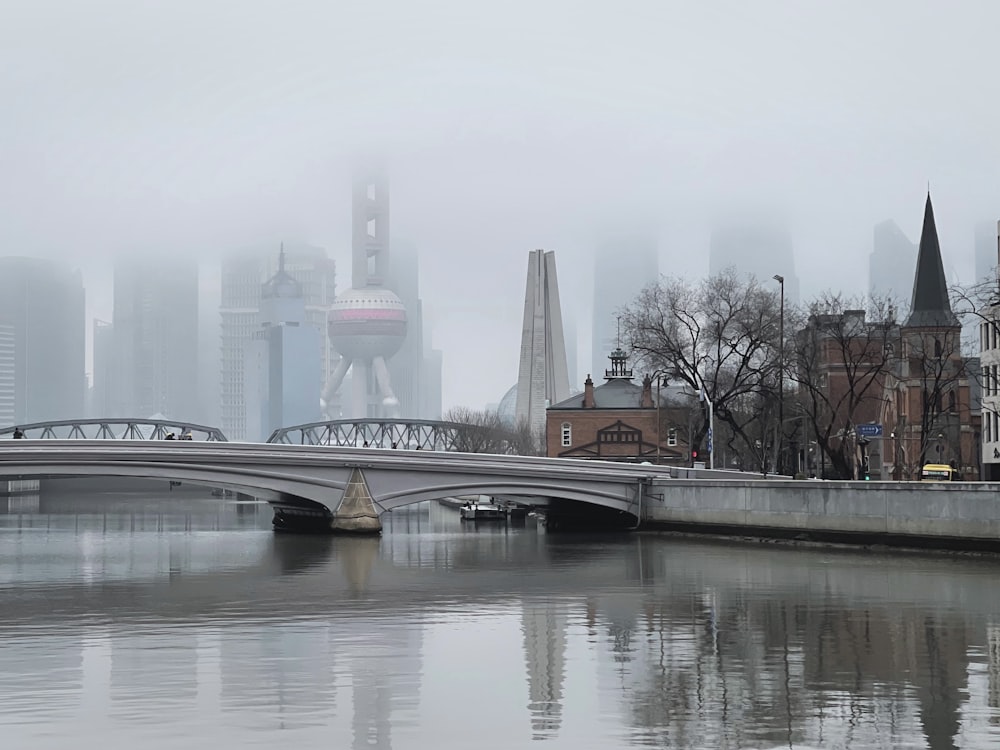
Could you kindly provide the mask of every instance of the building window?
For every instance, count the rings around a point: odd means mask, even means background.
[[[667,441],[667,445],[671,447],[677,446],[677,428],[671,428],[668,430]]]
[[[561,443],[562,447],[567,447],[571,446],[572,440],[572,427],[570,423],[563,422],[561,426]]]

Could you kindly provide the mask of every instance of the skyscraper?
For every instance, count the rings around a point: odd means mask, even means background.
[[[618,327],[617,322],[620,310],[634,301],[643,288],[658,281],[659,275],[658,246],[655,237],[644,235],[606,241],[598,249],[595,261],[592,335],[591,372],[596,376],[604,371],[608,357],[618,346]]]
[[[95,319],[92,328],[92,347],[93,367],[89,411],[89,416],[93,418],[135,416],[130,414],[116,414],[114,387],[115,383],[114,340],[114,329],[111,323]]]
[[[440,419],[441,363],[441,352],[434,353],[427,342],[423,313],[423,303],[419,293],[419,257],[416,247],[411,243],[393,240],[392,265],[389,273],[390,287],[401,300],[407,312],[407,328],[406,337],[399,350],[388,363],[393,389],[399,401],[399,413],[402,418]],[[432,360],[436,357],[438,361],[436,370]],[[436,391],[438,397],[429,396]]]
[[[998,255],[1000,255],[1000,246],[996,232],[996,223],[992,221],[978,223],[975,228],[974,243],[975,282],[980,283],[987,280],[992,281],[997,278]]]
[[[50,261],[23,257],[0,258],[0,325],[7,325],[13,332],[14,358],[14,422],[22,423],[79,418],[84,416],[86,381],[85,358],[85,301],[81,273]]]
[[[321,331],[306,323],[305,300],[301,284],[286,272],[282,248],[277,273],[262,286],[259,319],[259,327],[245,347],[245,363],[246,439],[264,441],[276,428],[318,421],[320,417],[320,394],[322,386],[319,369],[301,364],[308,363],[319,352]]]
[[[221,386],[221,428],[230,440],[247,440],[246,407],[244,395],[245,347],[259,328],[259,310],[263,283],[277,272],[278,259],[273,246],[257,247],[234,253],[223,259],[221,270]],[[305,323],[320,332],[314,363],[321,382],[325,382],[336,356],[323,333],[334,296],[335,284],[335,264],[321,248],[285,242],[285,272],[301,285],[305,306]],[[317,404],[321,396],[316,393]]]
[[[119,258],[114,265],[114,301],[112,325],[113,365],[109,382],[113,384],[109,400],[112,412],[99,415],[139,418],[161,415],[174,419],[198,421],[198,268],[195,260],[179,258],[128,258]],[[95,384],[97,373],[97,351],[95,347]]]
[[[15,421],[15,376],[16,370],[15,335],[13,327],[9,325],[0,325],[0,428],[11,427]]]
[[[796,304],[799,300],[799,282],[795,269],[793,244],[790,232],[781,224],[764,221],[722,223],[714,227],[711,234],[709,254],[709,273],[714,276],[731,267],[741,274],[750,274],[763,283],[770,283],[775,273],[785,278],[784,289],[787,304]]]
[[[556,403],[570,396],[564,336],[554,253],[535,249],[529,253],[517,388],[516,418],[519,423],[527,421],[533,435],[541,435],[545,425],[545,410],[549,403]]]
[[[884,298],[895,303],[902,314],[908,308],[913,284],[912,270],[916,262],[917,254],[917,246],[905,234],[893,220],[886,220],[873,227],[873,248],[869,261],[869,294],[876,298]]]

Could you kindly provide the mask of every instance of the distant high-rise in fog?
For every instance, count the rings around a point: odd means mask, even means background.
[[[423,315],[423,302],[419,294],[419,257],[415,245],[398,239],[394,243],[388,285],[402,301],[407,311],[407,328],[406,337],[400,348],[387,363],[395,395],[399,402],[399,412],[402,417],[432,419],[441,419],[441,352],[430,349],[425,337],[425,329]],[[431,360],[436,359],[437,369]]]
[[[14,423],[23,423],[80,418],[84,416],[86,381],[85,358],[85,298],[81,274],[53,262],[36,258],[0,257],[0,324],[12,328],[14,355]]]
[[[980,222],[976,225],[974,239],[975,270],[976,274],[975,282],[980,283],[987,279],[993,280],[997,279],[998,251],[997,221]]]
[[[875,298],[886,298],[895,303],[900,314],[904,314],[909,306],[913,284],[913,269],[916,263],[917,247],[905,234],[893,220],[886,220],[874,226],[873,235],[873,248],[869,261],[869,293]]]
[[[604,373],[607,358],[618,345],[618,315],[621,308],[632,303],[644,287],[659,281],[659,258],[657,241],[653,236],[637,235],[608,240],[598,246],[594,269],[594,291],[591,359],[592,363],[592,373]],[[580,387],[580,383],[574,381],[573,386]]]
[[[246,439],[264,442],[274,430],[282,427],[319,421],[321,415],[319,395],[322,387],[321,373],[317,368],[302,365],[316,356],[320,348],[321,331],[306,323],[306,309],[302,285],[285,271],[283,248],[280,253],[278,272],[262,286],[258,318],[260,327],[245,345],[245,373],[244,382]]]
[[[244,396],[245,346],[259,328],[259,312],[263,283],[277,272],[278,260],[275,245],[258,247],[236,252],[223,259],[221,269],[221,428],[230,440],[247,440],[246,402]],[[301,285],[306,310],[305,315],[306,324],[320,331],[315,363],[320,375],[320,382],[325,382],[337,360],[325,334],[328,314],[335,295],[335,264],[322,248],[285,242],[285,271]],[[318,405],[321,394],[316,392],[315,397]]]
[[[92,326],[92,346],[93,368],[88,411],[88,416],[95,418],[132,415],[116,414],[114,344],[114,328],[110,322],[94,319]]]
[[[712,231],[709,250],[709,272],[714,276],[731,267],[739,273],[752,275],[764,285],[774,284],[773,278],[776,274],[783,277],[786,303],[797,304],[800,297],[799,279],[795,271],[794,250],[791,235],[786,228],[777,223],[748,221],[717,225]]]
[[[14,329],[11,325],[0,324],[0,428],[5,428],[14,425],[15,419],[15,376],[16,370]]]
[[[195,260],[173,257],[129,257],[116,259],[114,266],[114,293],[111,335],[113,342],[110,375],[103,384],[97,378],[104,380],[106,350],[99,349],[95,328],[94,357],[94,397],[101,398],[99,390],[111,383],[111,393],[105,397],[105,407],[112,410],[96,416],[142,418],[160,415],[173,419],[198,422],[198,268]]]

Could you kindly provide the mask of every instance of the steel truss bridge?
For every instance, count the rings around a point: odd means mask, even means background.
[[[514,455],[525,452],[515,432],[498,428],[431,420],[350,419],[309,423],[280,428],[272,433],[266,442],[275,444],[386,448]],[[39,422],[0,429],[0,439],[11,438],[18,427],[27,439],[164,440],[172,432],[177,438],[190,433],[192,440],[226,442],[227,438],[219,428],[182,421],[132,418],[103,418]]]
[[[514,455],[521,453],[515,432],[489,427],[442,421],[422,420],[362,419],[345,419],[312,423],[280,428],[273,432],[266,442],[280,444],[386,448]]]
[[[20,429],[28,439],[150,440],[164,440],[171,432],[178,438],[189,433],[192,440],[226,442],[227,438],[218,428],[186,422],[151,419],[114,418],[110,419],[69,420],[21,424],[0,430],[0,438],[11,438],[16,429]]]

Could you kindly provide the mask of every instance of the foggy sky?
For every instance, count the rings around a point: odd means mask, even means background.
[[[565,311],[576,320],[581,364],[589,362],[591,267],[600,238],[640,223],[658,226],[662,271],[694,276],[707,272],[708,221],[736,210],[777,212],[789,221],[804,299],[826,288],[865,289],[873,224],[891,217],[916,241],[929,180],[947,272],[971,278],[974,224],[1000,216],[1000,108],[996,73],[1000,4],[993,2],[713,2],[428,2],[149,2],[95,0],[84,2],[7,3],[0,26],[0,239],[3,253],[65,258],[87,272],[90,314],[110,318],[109,284],[98,271],[113,252],[183,252],[209,256],[236,247],[288,238],[324,246],[337,260],[341,288],[349,282],[350,171],[359,157],[378,155],[391,172],[392,234],[416,243],[421,254],[421,284],[433,345],[445,351],[445,406],[496,401],[516,377],[522,295],[528,250],[555,249]]]

